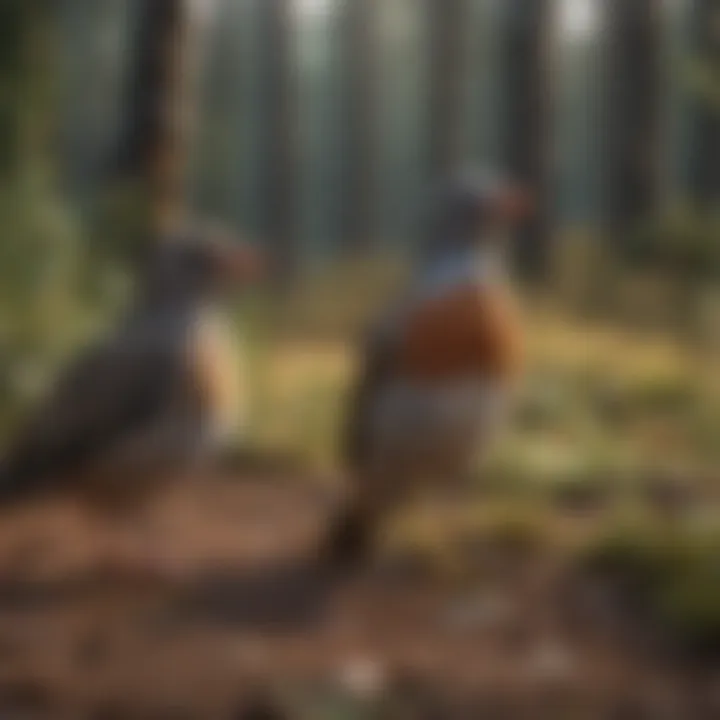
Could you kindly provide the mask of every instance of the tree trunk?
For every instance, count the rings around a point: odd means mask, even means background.
[[[191,32],[190,0],[154,0],[141,2],[127,100],[128,115],[120,145],[120,170],[124,176],[141,182],[148,204],[148,222],[152,230],[160,232],[171,228],[180,221],[184,210],[188,156],[188,125],[190,100],[187,96]]]
[[[657,209],[661,193],[662,125],[661,29],[660,5],[658,0],[605,0],[604,37],[605,59],[605,127],[606,131],[604,189],[606,227],[612,242],[619,242],[641,222],[652,216]]]
[[[503,0],[504,14],[501,67],[503,72],[500,134],[504,170],[516,181],[522,182],[532,189],[537,201],[537,210],[518,232],[516,260],[519,272],[528,281],[541,281],[547,271],[551,253],[550,211],[552,147],[550,121],[552,92],[549,86],[551,51],[550,45],[553,10],[553,0]]]
[[[720,105],[716,102],[712,102],[700,92],[696,92],[691,99],[689,183],[691,196],[701,205],[711,206],[720,202]],[[714,79],[716,98],[720,92],[720,0],[693,0],[691,7],[691,39],[696,71]]]
[[[427,0],[427,32],[429,51],[429,97],[428,160],[430,177],[435,179],[455,169],[465,161],[468,149],[467,134],[464,122],[466,115],[467,44],[466,37],[467,22],[469,18],[467,0]]]
[[[8,0],[0,5],[0,75],[3,79],[0,89],[0,180],[4,181],[13,176],[18,168],[18,155],[20,148],[20,121],[21,91],[25,69],[24,41],[27,29],[27,7],[22,0]]]
[[[343,4],[340,34],[344,58],[344,75],[342,80],[343,146],[345,174],[342,225],[342,234],[350,251],[358,254],[368,250],[376,230],[378,194],[378,107],[377,103],[378,85],[377,0],[345,0]]]
[[[292,5],[290,0],[260,0],[261,77],[260,82],[264,121],[261,140],[263,163],[260,193],[262,205],[261,232],[270,249],[275,277],[280,282],[290,279],[296,272],[300,261],[298,244],[299,234],[298,160],[299,154],[296,61],[293,43],[294,31],[292,19]]]
[[[51,141],[55,123],[56,109],[53,105],[53,86],[51,78],[57,15],[57,8],[48,0],[37,0],[33,4],[19,0],[8,0],[0,5],[0,128],[0,181],[16,181],[31,174],[47,173],[54,164],[53,150]]]

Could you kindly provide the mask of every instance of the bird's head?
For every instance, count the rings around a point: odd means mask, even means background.
[[[533,205],[531,194],[521,185],[487,171],[463,171],[452,175],[440,184],[431,203],[427,252],[432,257],[484,248],[494,251],[499,249],[507,235],[530,215]]]
[[[263,269],[260,253],[245,242],[238,240],[229,233],[217,228],[200,228],[169,234],[158,241],[152,250],[144,274],[144,291],[152,297],[170,300],[211,300],[243,287],[257,278]]]

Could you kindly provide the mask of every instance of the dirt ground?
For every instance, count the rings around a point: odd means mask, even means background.
[[[3,520],[0,537],[0,716],[4,720],[84,718],[89,720],[291,718],[439,718],[676,718],[686,720],[720,717],[720,668],[673,658],[624,624],[592,583],[559,571],[551,558],[479,555],[478,580],[455,584],[441,581],[410,563],[390,562],[340,583],[322,575],[312,563],[312,546],[332,504],[323,494],[297,482],[217,478],[183,488],[161,502],[148,519],[182,572],[176,583],[143,582],[96,571],[101,538],[82,524],[67,505],[44,506]]]

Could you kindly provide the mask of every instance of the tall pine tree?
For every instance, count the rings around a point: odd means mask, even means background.
[[[468,0],[427,0],[426,14],[429,72],[428,112],[429,116],[427,141],[428,168],[432,178],[441,176],[467,161],[466,154],[469,148],[466,124],[467,57],[466,32],[468,17]]]
[[[552,191],[551,164],[552,157],[550,120],[552,108],[552,95],[550,85],[551,35],[554,1],[550,0],[502,0],[500,12],[504,14],[501,26],[503,51],[500,64],[502,76],[501,86],[501,141],[503,169],[514,179],[525,183],[537,196],[537,209],[518,234],[517,263],[520,273],[528,280],[541,280],[549,263],[551,234],[549,225],[550,197]]]
[[[294,42],[295,36],[291,0],[260,0],[257,10],[259,14],[260,92],[262,111],[260,139],[262,159],[260,186],[260,200],[262,204],[260,231],[273,257],[272,262],[277,281],[287,280],[295,274],[301,261],[299,243],[299,155],[297,61]]]
[[[378,152],[379,148],[378,105],[378,73],[380,68],[378,54],[377,0],[344,0],[341,4],[341,24],[339,29],[343,50],[345,71],[342,79],[341,120],[343,127],[344,184],[342,222],[342,236],[351,252],[360,253],[367,250],[377,231],[378,207]]]
[[[657,0],[605,0],[603,31],[604,55],[604,155],[605,168],[603,186],[606,228],[611,238],[619,242],[640,223],[653,215],[657,209],[662,187],[661,165],[662,147],[661,3]]]
[[[168,229],[179,221],[184,210],[186,189],[189,138],[187,124],[193,99],[187,96],[190,66],[188,61],[192,50],[192,18],[189,0],[154,0],[139,4],[140,13],[132,56],[126,103],[127,113],[119,149],[119,163],[122,174],[140,182],[148,204],[147,223],[153,231]]]
[[[690,21],[693,62],[691,108],[690,128],[689,189],[692,196],[701,206],[720,204],[720,2],[716,0],[692,0]]]

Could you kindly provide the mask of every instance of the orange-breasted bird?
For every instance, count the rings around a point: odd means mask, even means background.
[[[189,471],[212,453],[239,420],[243,400],[239,388],[240,367],[232,353],[232,343],[220,320],[217,306],[229,289],[247,282],[257,271],[258,255],[246,245],[232,241],[216,231],[191,230],[170,235],[152,248],[141,272],[134,304],[116,330],[81,354],[59,379],[47,398],[32,412],[0,464],[0,508],[13,508],[52,496],[68,496],[84,507],[123,520],[144,506],[154,491]],[[107,562],[139,563],[138,570],[147,570],[162,554],[144,545],[128,555],[128,542],[108,553]]]
[[[431,205],[427,239],[409,285],[400,302],[395,303],[375,325],[364,348],[360,374],[352,393],[345,436],[344,459],[351,483],[349,500],[333,523],[321,549],[323,559],[338,566],[350,565],[369,557],[377,530],[388,514],[418,485],[465,475],[504,423],[522,364],[522,329],[507,273],[503,250],[506,235],[530,210],[529,195],[518,186],[489,174],[462,172],[443,182]]]

